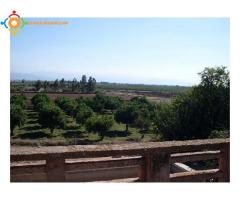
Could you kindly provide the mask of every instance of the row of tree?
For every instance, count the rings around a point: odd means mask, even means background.
[[[60,80],[56,79],[54,82],[46,81],[39,81],[41,80],[36,81],[34,85],[36,89],[36,91],[40,91],[38,90],[43,89],[46,91],[50,90],[57,91],[66,89],[70,89],[72,93],[73,92],[92,93],[95,91],[96,87],[96,79],[90,76],[87,80],[87,75],[83,75],[81,79],[81,80],[78,81],[75,77],[72,81],[67,81],[63,78]]]
[[[26,96],[22,95],[14,95],[16,96],[12,96],[10,100],[10,125],[11,135],[13,135],[13,131],[16,126],[18,126],[20,127],[25,123],[26,119],[26,112],[25,110],[27,106],[27,100]]]
[[[39,113],[39,122],[42,126],[50,129],[52,134],[55,128],[64,128],[66,121],[65,115],[69,115],[76,119],[77,123],[85,127],[88,132],[98,132],[102,139],[105,132],[109,130],[113,125],[114,121],[126,124],[126,132],[128,132],[129,125],[137,127],[142,130],[152,129],[157,133],[161,135],[163,140],[178,140],[195,139],[213,137],[217,137],[219,132],[222,137],[229,137],[230,110],[230,86],[229,73],[224,66],[216,68],[207,68],[200,73],[201,79],[201,83],[190,91],[178,96],[168,103],[151,103],[144,97],[135,97],[129,101],[125,101],[118,97],[112,97],[99,93],[92,98],[86,98],[80,97],[74,100],[68,98],[63,96],[57,98],[54,103],[50,101],[49,97],[45,94],[39,93],[32,98],[32,103],[34,107]],[[22,124],[25,120],[16,120],[24,111],[25,101],[23,96],[11,97],[11,119],[17,127]],[[12,113],[18,114],[12,117]]]

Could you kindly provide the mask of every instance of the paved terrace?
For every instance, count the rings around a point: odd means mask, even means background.
[[[124,144],[102,145],[85,145],[63,146],[39,147],[31,147],[11,146],[11,182],[71,182],[75,181],[80,182],[101,181],[126,182],[201,182],[213,179],[220,182],[230,182],[229,139],[207,139],[205,140],[171,141],[167,142],[130,143]],[[180,170],[173,172],[171,169],[179,163],[181,169],[181,163],[208,160],[213,160],[218,159],[218,168],[214,169],[200,170]]]

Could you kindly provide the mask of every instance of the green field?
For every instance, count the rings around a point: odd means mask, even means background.
[[[121,90],[130,90],[143,91],[147,91],[156,92],[167,95],[167,94],[172,95],[181,93],[186,91],[190,89],[191,87],[182,86],[174,85],[156,85],[138,84],[130,84],[116,83],[100,82],[96,84],[97,89],[102,89]]]

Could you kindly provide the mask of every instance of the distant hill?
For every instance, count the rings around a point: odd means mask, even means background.
[[[21,79],[33,81],[36,80],[49,80],[49,78],[45,76],[41,75],[39,75],[28,73],[19,73],[11,72],[10,75],[10,79],[13,80],[23,80]]]

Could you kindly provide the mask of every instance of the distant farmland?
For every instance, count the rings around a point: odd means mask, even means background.
[[[146,96],[148,100],[154,102],[158,102],[169,101],[173,97],[179,94],[191,89],[191,87],[181,86],[156,85],[134,84],[109,83],[109,82],[98,82],[96,85],[96,90],[104,93],[110,96],[117,96],[121,97],[125,100],[129,100],[134,97],[139,96]],[[81,96],[88,97],[92,97],[96,94],[92,93],[81,93],[80,91],[72,92],[69,85],[72,83],[70,81],[66,81],[66,86],[69,86],[64,88],[62,92],[59,92],[52,90],[45,91],[53,101],[59,96],[66,96],[70,98],[70,99],[74,99]],[[23,84],[19,81],[12,81],[10,86],[15,88],[14,92],[11,89],[11,95],[14,95],[22,91],[28,98],[29,104],[31,99],[36,92],[32,91],[29,91],[25,88],[33,87],[35,82],[33,81],[27,81]],[[50,84],[54,82],[50,82]]]
[[[97,89],[101,89],[120,90],[125,90],[144,91],[148,91],[155,92],[160,95],[160,94],[165,95],[175,95],[186,91],[190,89],[191,87],[182,86],[174,85],[154,85],[136,84],[130,84],[112,83],[104,82],[100,82],[98,83],[97,84]]]

